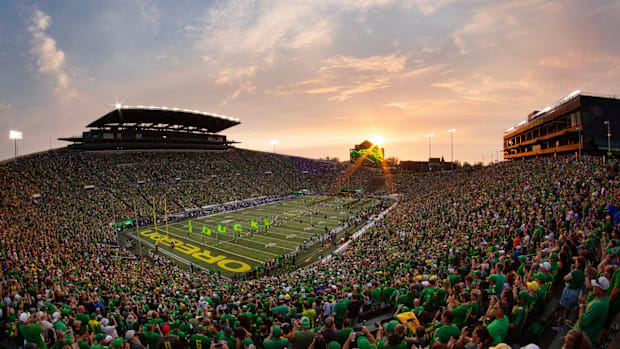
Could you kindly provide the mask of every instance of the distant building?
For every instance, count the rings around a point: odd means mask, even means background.
[[[131,106],[117,105],[115,109],[87,125],[88,131],[83,132],[82,136],[61,138],[59,140],[73,142],[68,146],[73,149],[88,150],[126,150],[149,149],[175,149],[224,150],[229,148],[234,142],[227,140],[226,136],[218,133],[224,130],[240,124],[240,119],[214,114],[210,114],[194,110],[153,106]]]
[[[504,136],[504,159],[511,159],[567,153],[578,153],[580,148],[579,138],[581,134],[581,149],[583,153],[596,154],[606,154],[608,146],[608,125],[604,123],[609,120],[610,134],[610,147],[612,153],[620,153],[620,98],[584,94],[580,91],[576,91],[540,111],[535,111],[529,114],[526,120],[517,125],[506,130]]]
[[[401,171],[412,172],[421,172],[438,171],[451,170],[451,163],[444,161],[443,157],[441,158],[429,158],[429,161],[400,161],[400,167]]]

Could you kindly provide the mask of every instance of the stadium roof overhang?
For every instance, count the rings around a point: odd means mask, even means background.
[[[85,127],[92,128],[123,127],[136,127],[161,128],[193,131],[213,133],[219,132],[233,126],[240,124],[239,119],[221,115],[207,113],[195,110],[177,108],[150,106],[133,106],[117,105],[115,109],[109,112]]]

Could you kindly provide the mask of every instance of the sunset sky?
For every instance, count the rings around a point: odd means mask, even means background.
[[[620,94],[620,1],[576,0],[549,1],[527,0],[424,0],[392,1],[388,0],[186,1],[114,0],[0,1],[0,105],[1,159],[13,157],[13,143],[8,136],[10,129],[22,130],[25,138],[18,143],[20,155],[67,145],[56,138],[81,134],[86,124],[111,110],[116,102],[132,105],[156,105],[196,109],[240,118],[242,124],[224,132],[244,148],[271,151],[270,138],[279,140],[276,152],[316,158],[330,155],[348,159],[348,148],[368,138],[382,136],[387,157],[395,156],[402,160],[425,160],[428,156],[428,139],[423,136],[433,132],[432,155],[450,159],[450,136],[447,130],[454,128],[455,161],[487,162],[501,150],[503,131],[525,119],[529,111],[541,109],[577,89],[598,94]]]

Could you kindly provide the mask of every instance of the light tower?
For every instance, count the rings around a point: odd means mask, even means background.
[[[275,149],[276,145],[280,142],[278,140],[272,139],[271,141],[270,139],[270,144],[273,145],[273,152],[275,155],[276,150]]]
[[[434,134],[430,133],[432,134],[428,134],[424,136],[429,139],[429,153],[428,160],[429,172],[431,169],[431,160],[430,162],[431,156],[431,141],[434,136]]]
[[[17,157],[17,141],[19,138],[19,140],[23,139],[23,133],[20,131],[10,130],[9,137],[10,139],[14,140],[14,156]]]
[[[450,133],[451,141],[451,171],[453,168],[454,161],[453,150],[453,135],[456,131],[456,129],[454,128],[449,130],[446,132]]]

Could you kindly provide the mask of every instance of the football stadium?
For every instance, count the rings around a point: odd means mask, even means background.
[[[36,1],[0,4],[0,32],[10,39],[0,41],[0,130],[8,135],[0,155],[0,349],[620,349],[620,99],[616,95],[620,80],[617,44],[619,1],[566,2],[542,1],[399,1],[183,2],[140,1],[67,3]]]
[[[46,342],[70,341],[78,346],[119,345],[133,337],[154,348],[169,335],[178,346],[200,347],[199,342],[234,346],[235,341],[268,347],[269,336],[299,340],[295,333],[322,332],[326,343],[332,330],[337,345],[351,345],[351,333],[367,338],[356,345],[389,345],[400,335],[404,343],[451,343],[468,339],[490,346],[499,343],[552,343],[545,335],[570,323],[596,341],[595,334],[613,338],[610,324],[617,310],[609,299],[619,288],[615,264],[620,258],[616,237],[618,163],[604,152],[563,153],[482,167],[458,167],[451,170],[419,172],[385,168],[383,149],[368,140],[357,145],[348,164],[239,149],[222,134],[213,134],[239,124],[240,120],[181,109],[119,106],[90,125],[83,137],[62,138],[71,145],[2,162],[4,251],[2,255],[4,344],[19,346],[22,341],[43,347]],[[590,309],[605,300],[606,314],[583,325],[585,304]],[[43,336],[33,336],[28,332],[40,330]]]

